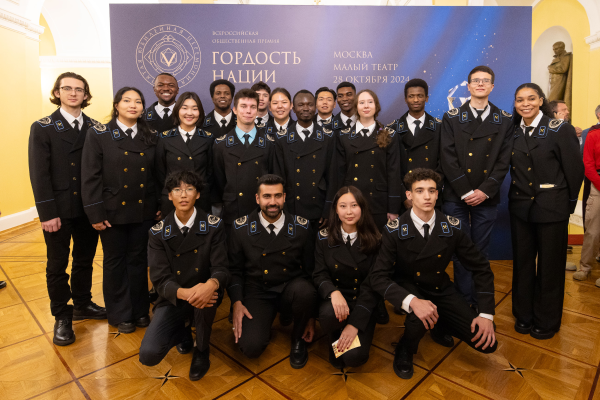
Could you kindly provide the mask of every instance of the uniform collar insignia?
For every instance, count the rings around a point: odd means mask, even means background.
[[[211,116],[207,117],[205,121],[204,126],[210,126],[211,124],[211,117],[209,117]]]
[[[408,224],[403,224],[401,227],[401,234],[404,238],[404,236],[408,236]]]
[[[119,129],[115,129],[112,131],[113,137],[113,139],[117,140],[122,139]]]
[[[230,147],[235,145],[238,143],[236,143],[233,135],[229,135],[227,138],[227,147]]]
[[[200,221],[199,226],[199,231],[202,232],[206,232],[207,228],[206,223],[205,221]]]
[[[288,224],[288,229],[287,231],[288,235],[293,236],[294,234],[294,225],[291,223]]]
[[[434,120],[431,120],[430,118],[429,123],[429,129],[431,130],[435,130],[435,124]]]
[[[461,114],[460,121],[463,122],[468,122],[469,120],[468,112],[467,111],[463,111]]]
[[[272,125],[271,127],[270,125],[267,129],[267,134],[271,134],[273,129]]]
[[[545,138],[547,134],[546,130],[546,126],[540,126],[538,132],[537,137],[541,138]]]
[[[334,129],[338,129],[339,121],[337,120],[335,120],[333,124]]]
[[[252,221],[250,224],[250,233],[254,234],[255,233],[257,232],[257,223],[256,221]]]
[[[259,137],[258,140],[258,146],[261,147],[265,147],[265,144],[264,137]]]
[[[55,123],[56,130],[60,132],[61,131],[65,130],[65,126],[61,120],[56,120]]]
[[[357,131],[356,131],[355,127],[353,127],[350,135],[350,139],[355,139],[358,135]]]
[[[448,226],[448,223],[444,222],[441,222],[441,225],[443,233],[450,233],[450,230]]]
[[[175,234],[171,235],[172,231],[171,230],[171,225],[169,225],[164,229],[164,233],[163,238],[166,239],[170,239],[168,238],[173,237],[177,236]]]
[[[323,141],[323,133],[319,130],[317,130],[316,133],[315,139],[321,141]]]
[[[289,142],[293,142],[297,139],[295,137],[295,133],[294,131],[290,131],[292,132],[289,132],[287,136],[288,136],[288,144]]]

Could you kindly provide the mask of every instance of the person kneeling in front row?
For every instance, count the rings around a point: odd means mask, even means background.
[[[367,280],[369,286],[396,307],[404,309],[408,314],[405,321],[405,331],[396,348],[393,366],[395,372],[400,378],[410,379],[414,373],[413,356],[417,351],[419,342],[427,330],[431,330],[432,339],[437,343],[450,348],[455,344],[450,334],[460,339],[476,350],[485,353],[493,353],[497,347],[493,323],[494,303],[494,276],[489,263],[461,228],[459,219],[445,215],[434,209],[438,195],[437,185],[441,178],[434,170],[418,168],[407,174],[404,179],[407,197],[413,204],[412,210],[403,214],[398,220],[388,222],[384,231],[378,258]],[[445,270],[454,254],[472,272],[480,311],[479,315],[456,290]]]
[[[149,366],[157,365],[167,354],[174,345],[181,354],[189,353],[193,347],[194,352],[189,374],[190,380],[200,380],[210,368],[209,353],[209,342],[214,318],[223,295],[223,290],[230,278],[223,220],[194,207],[195,202],[199,199],[203,184],[199,175],[186,170],[173,173],[167,177],[165,185],[175,209],[149,231],[148,257],[151,280],[159,295],[155,304],[154,317],[147,329],[140,348],[139,359],[142,364]],[[196,346],[194,349],[191,328],[192,323],[196,328]]]

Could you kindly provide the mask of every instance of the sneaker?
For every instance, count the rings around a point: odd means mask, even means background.
[[[577,268],[576,264],[567,261],[566,264],[566,271],[576,271],[577,269]]]
[[[582,281],[587,279],[588,276],[588,272],[586,271],[579,270],[573,274],[573,279],[576,280]]]

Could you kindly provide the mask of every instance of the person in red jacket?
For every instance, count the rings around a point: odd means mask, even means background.
[[[580,266],[578,271],[573,274],[573,279],[578,280],[586,280],[592,268],[596,261],[596,256],[598,253],[598,245],[600,238],[600,141],[600,124],[596,124],[589,129],[583,153],[583,159],[585,170],[585,177],[591,182],[590,189],[590,193],[585,205],[586,209],[584,224],[585,228],[584,239],[581,253]],[[596,286],[600,286],[600,278],[596,280]]]

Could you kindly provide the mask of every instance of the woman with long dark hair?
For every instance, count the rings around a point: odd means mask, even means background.
[[[361,190],[367,200],[377,228],[381,231],[389,219],[394,220],[398,217],[401,205],[401,186],[400,157],[399,146],[393,130],[386,128],[377,120],[381,107],[377,96],[373,91],[366,89],[359,92],[354,98],[354,108],[358,115],[357,124],[353,127],[342,130],[338,138],[338,152],[340,183],[344,185],[352,185]]]
[[[357,335],[362,346],[351,350],[336,359],[332,346],[329,347],[329,361],[335,368],[356,367],[367,362],[376,322],[376,315],[371,308],[373,294],[365,292],[369,289],[360,287],[367,276],[375,260],[381,241],[381,235],[370,213],[367,201],[359,189],[354,186],[344,186],[335,195],[331,209],[327,228],[319,231],[315,253],[316,265],[313,275],[314,282],[320,296],[323,300],[319,309],[319,315],[321,326],[328,336],[330,345],[337,340],[337,351],[343,351],[349,347]]]
[[[100,232],[104,256],[103,265],[103,290],[109,325],[117,326],[121,333],[131,333],[138,327],[147,327],[150,321],[148,314],[149,310],[147,267],[147,253],[148,231],[160,216],[158,209],[158,198],[160,191],[156,189],[154,166],[156,132],[150,130],[142,118],[145,105],[144,97],[140,90],[132,87],[123,87],[115,94],[110,122],[106,125],[98,123],[88,130],[83,152],[82,167],[82,196],[85,211],[94,228]]]
[[[210,189],[212,181],[213,160],[212,155],[212,147],[214,140],[214,134],[201,128],[205,116],[202,103],[198,95],[193,92],[184,92],[177,100],[172,115],[174,128],[160,133],[156,149],[156,172],[161,191],[161,212],[164,217],[174,209],[173,204],[168,198],[169,194],[164,185],[167,176],[174,172],[185,170],[194,171],[200,176],[205,184],[196,205],[206,212],[210,212]]]
[[[273,118],[270,118],[264,127],[267,134],[273,134],[286,130],[289,126],[295,122],[291,117],[292,105],[292,98],[288,90],[284,88],[278,87],[271,92],[269,102],[270,108]]]
[[[516,88],[514,110],[515,115],[514,142],[511,160],[511,184],[509,192],[509,205],[513,254],[513,275],[512,298],[513,314],[516,318],[515,329],[518,333],[528,334],[537,339],[550,339],[560,329],[564,295],[566,253],[569,215],[574,212],[583,179],[584,169],[575,130],[569,123],[553,118],[547,99],[540,87],[533,83],[526,83]]]

